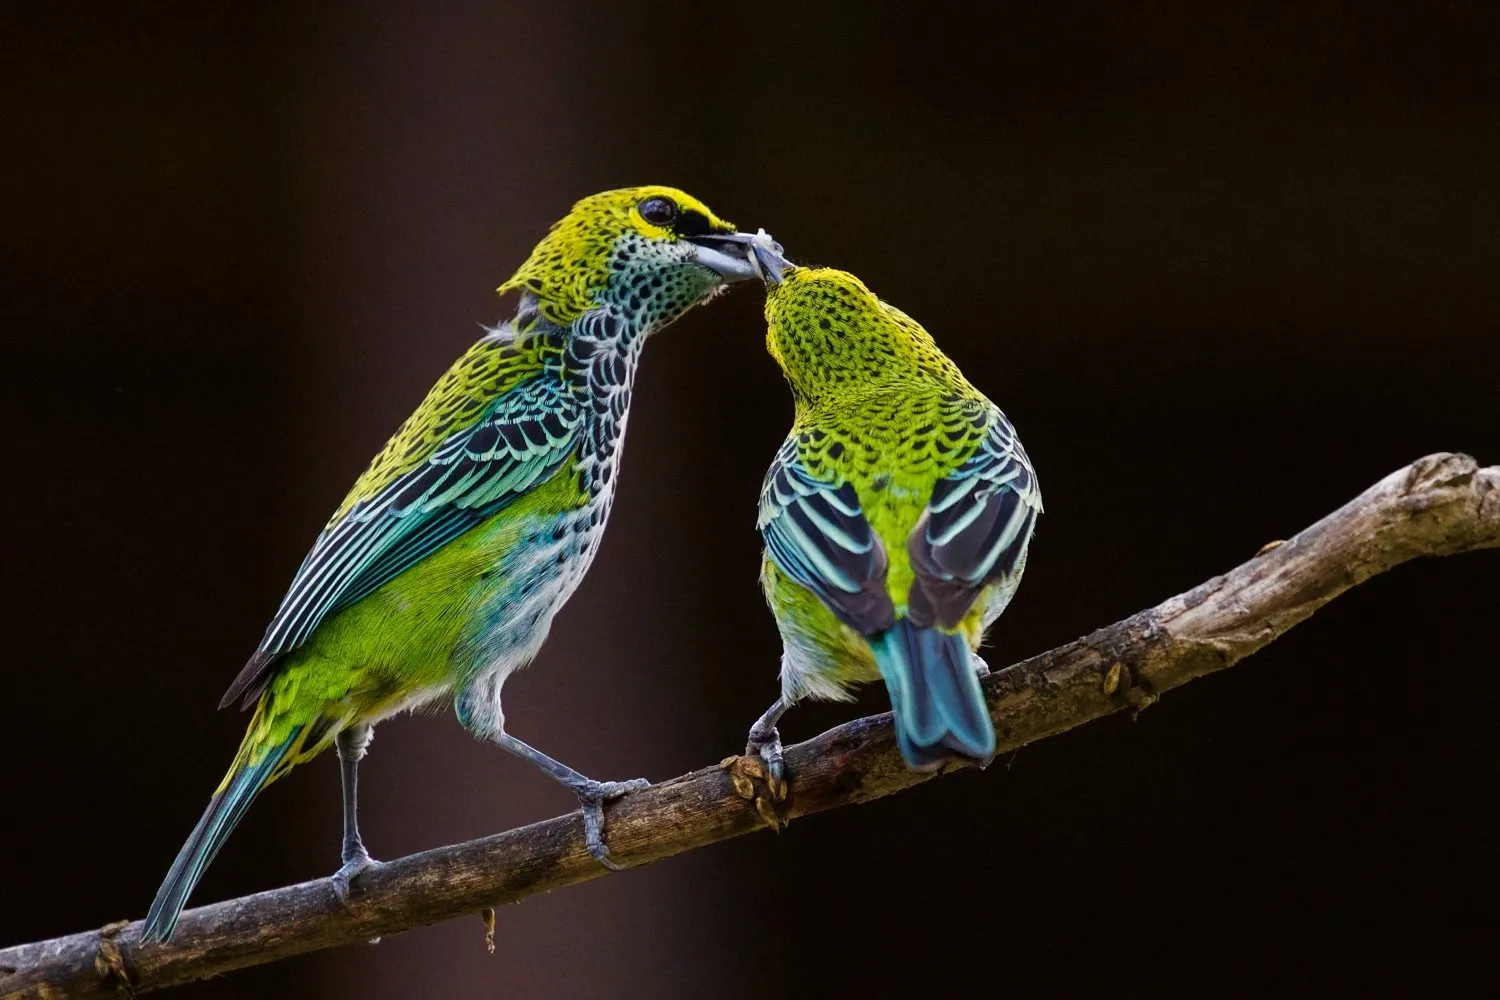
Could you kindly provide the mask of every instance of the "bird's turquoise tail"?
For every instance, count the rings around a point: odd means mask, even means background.
[[[917,770],[932,770],[953,755],[986,763],[995,755],[996,741],[993,727],[965,637],[930,627],[918,627],[900,618],[892,628],[870,639],[876,662],[889,690],[899,747],[908,765]]]
[[[187,900],[208,866],[261,790],[265,788],[300,736],[301,727],[293,728],[286,739],[252,762],[249,752],[243,749],[172,865],[149,910],[142,934],[142,942],[170,940]]]

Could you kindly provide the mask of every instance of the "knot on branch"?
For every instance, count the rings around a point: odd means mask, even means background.
[[[131,924],[129,920],[123,920],[110,923],[101,928],[94,961],[94,968],[105,987],[115,986],[122,990],[129,996],[134,997],[136,977],[128,965],[124,951],[114,938]]]
[[[1153,689],[1149,681],[1142,677],[1135,668],[1117,660],[1109,664],[1102,674],[1101,688],[1104,694],[1112,698],[1117,697],[1130,707],[1132,720],[1137,719],[1142,711],[1159,701],[1159,696]]]
[[[1461,453],[1436,453],[1419,459],[1408,468],[1403,487],[1404,492],[1409,495],[1429,493],[1435,491],[1470,486],[1480,468],[1474,457]]]
[[[1421,458],[1402,473],[1395,474],[1377,486],[1391,484],[1399,477],[1398,506],[1433,534],[1413,533],[1397,542],[1414,555],[1444,555],[1468,549],[1490,548],[1500,544],[1500,467],[1480,468],[1475,458],[1461,453],[1439,453]],[[1383,533],[1398,536],[1403,530],[1389,525]]]
[[[725,758],[718,765],[729,774],[731,785],[736,795],[752,803],[759,817],[768,828],[778,832],[787,826],[789,821],[783,813],[788,793],[788,786],[785,781],[775,782],[767,772],[763,762],[757,757],[745,755]]]

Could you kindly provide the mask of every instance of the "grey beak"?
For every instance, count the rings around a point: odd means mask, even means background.
[[[696,247],[695,261],[720,275],[728,283],[752,278],[779,281],[781,271],[790,264],[781,255],[781,247],[762,229],[757,234],[741,233],[684,237],[682,241]]]
[[[782,280],[784,271],[794,266],[784,255],[781,245],[774,241],[762,228],[750,245],[750,260],[766,284],[779,284]]]

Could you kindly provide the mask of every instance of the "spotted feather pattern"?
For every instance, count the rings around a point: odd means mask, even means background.
[[[934,625],[963,635],[973,647],[1016,589],[1042,501],[1032,466],[1004,413],[968,382],[919,323],[873,295],[855,276],[833,270],[796,268],[769,289],[767,347],[786,373],[796,407],[794,426],[767,474],[758,517],[770,568],[762,577],[786,644],[783,672],[784,692],[835,696],[844,684],[869,677],[874,665],[864,644],[849,641],[891,628],[891,615],[919,629]]]
[[[566,327],[596,305],[600,292],[610,287],[612,277],[629,270],[629,258],[619,260],[617,241],[623,232],[646,242],[657,243],[673,235],[672,231],[649,223],[639,213],[640,202],[653,197],[667,197],[678,205],[684,217],[699,219],[704,229],[726,233],[734,232],[733,225],[715,216],[703,203],[676,188],[644,186],[601,193],[579,201],[565,218],[554,224],[520,269],[498,289],[501,293],[528,290],[535,296],[540,314],[559,327]]]
[[[331,530],[355,507],[367,503],[397,480],[427,464],[435,449],[473,426],[494,401],[521,382],[545,371],[560,372],[563,347],[561,337],[541,335],[519,338],[513,333],[496,331],[478,341],[448,369],[357,480],[326,526]]]

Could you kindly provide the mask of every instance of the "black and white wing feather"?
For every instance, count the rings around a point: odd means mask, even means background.
[[[849,482],[831,483],[814,477],[799,458],[795,436],[785,441],[768,471],[761,493],[758,523],[769,557],[782,572],[817,595],[839,619],[865,636],[888,629],[894,623],[894,608],[885,587],[888,554],[866,517],[854,488]]]
[[[953,472],[937,482],[922,517],[908,538],[908,553],[916,578],[909,597],[908,615],[915,624],[956,628],[984,587],[993,582],[1017,579],[1024,566],[1025,554],[1043,504],[1034,472],[1011,424],[993,405],[988,411],[988,425],[973,454]]]
[[[258,649],[224,696],[221,707],[243,697],[247,705],[258,698],[280,657],[301,645],[327,617],[359,600],[493,514],[556,471],[573,456],[581,422],[580,404],[556,376],[541,375],[522,382],[492,402],[478,421],[438,442],[425,461],[387,483],[324,530],[306,557]]]

